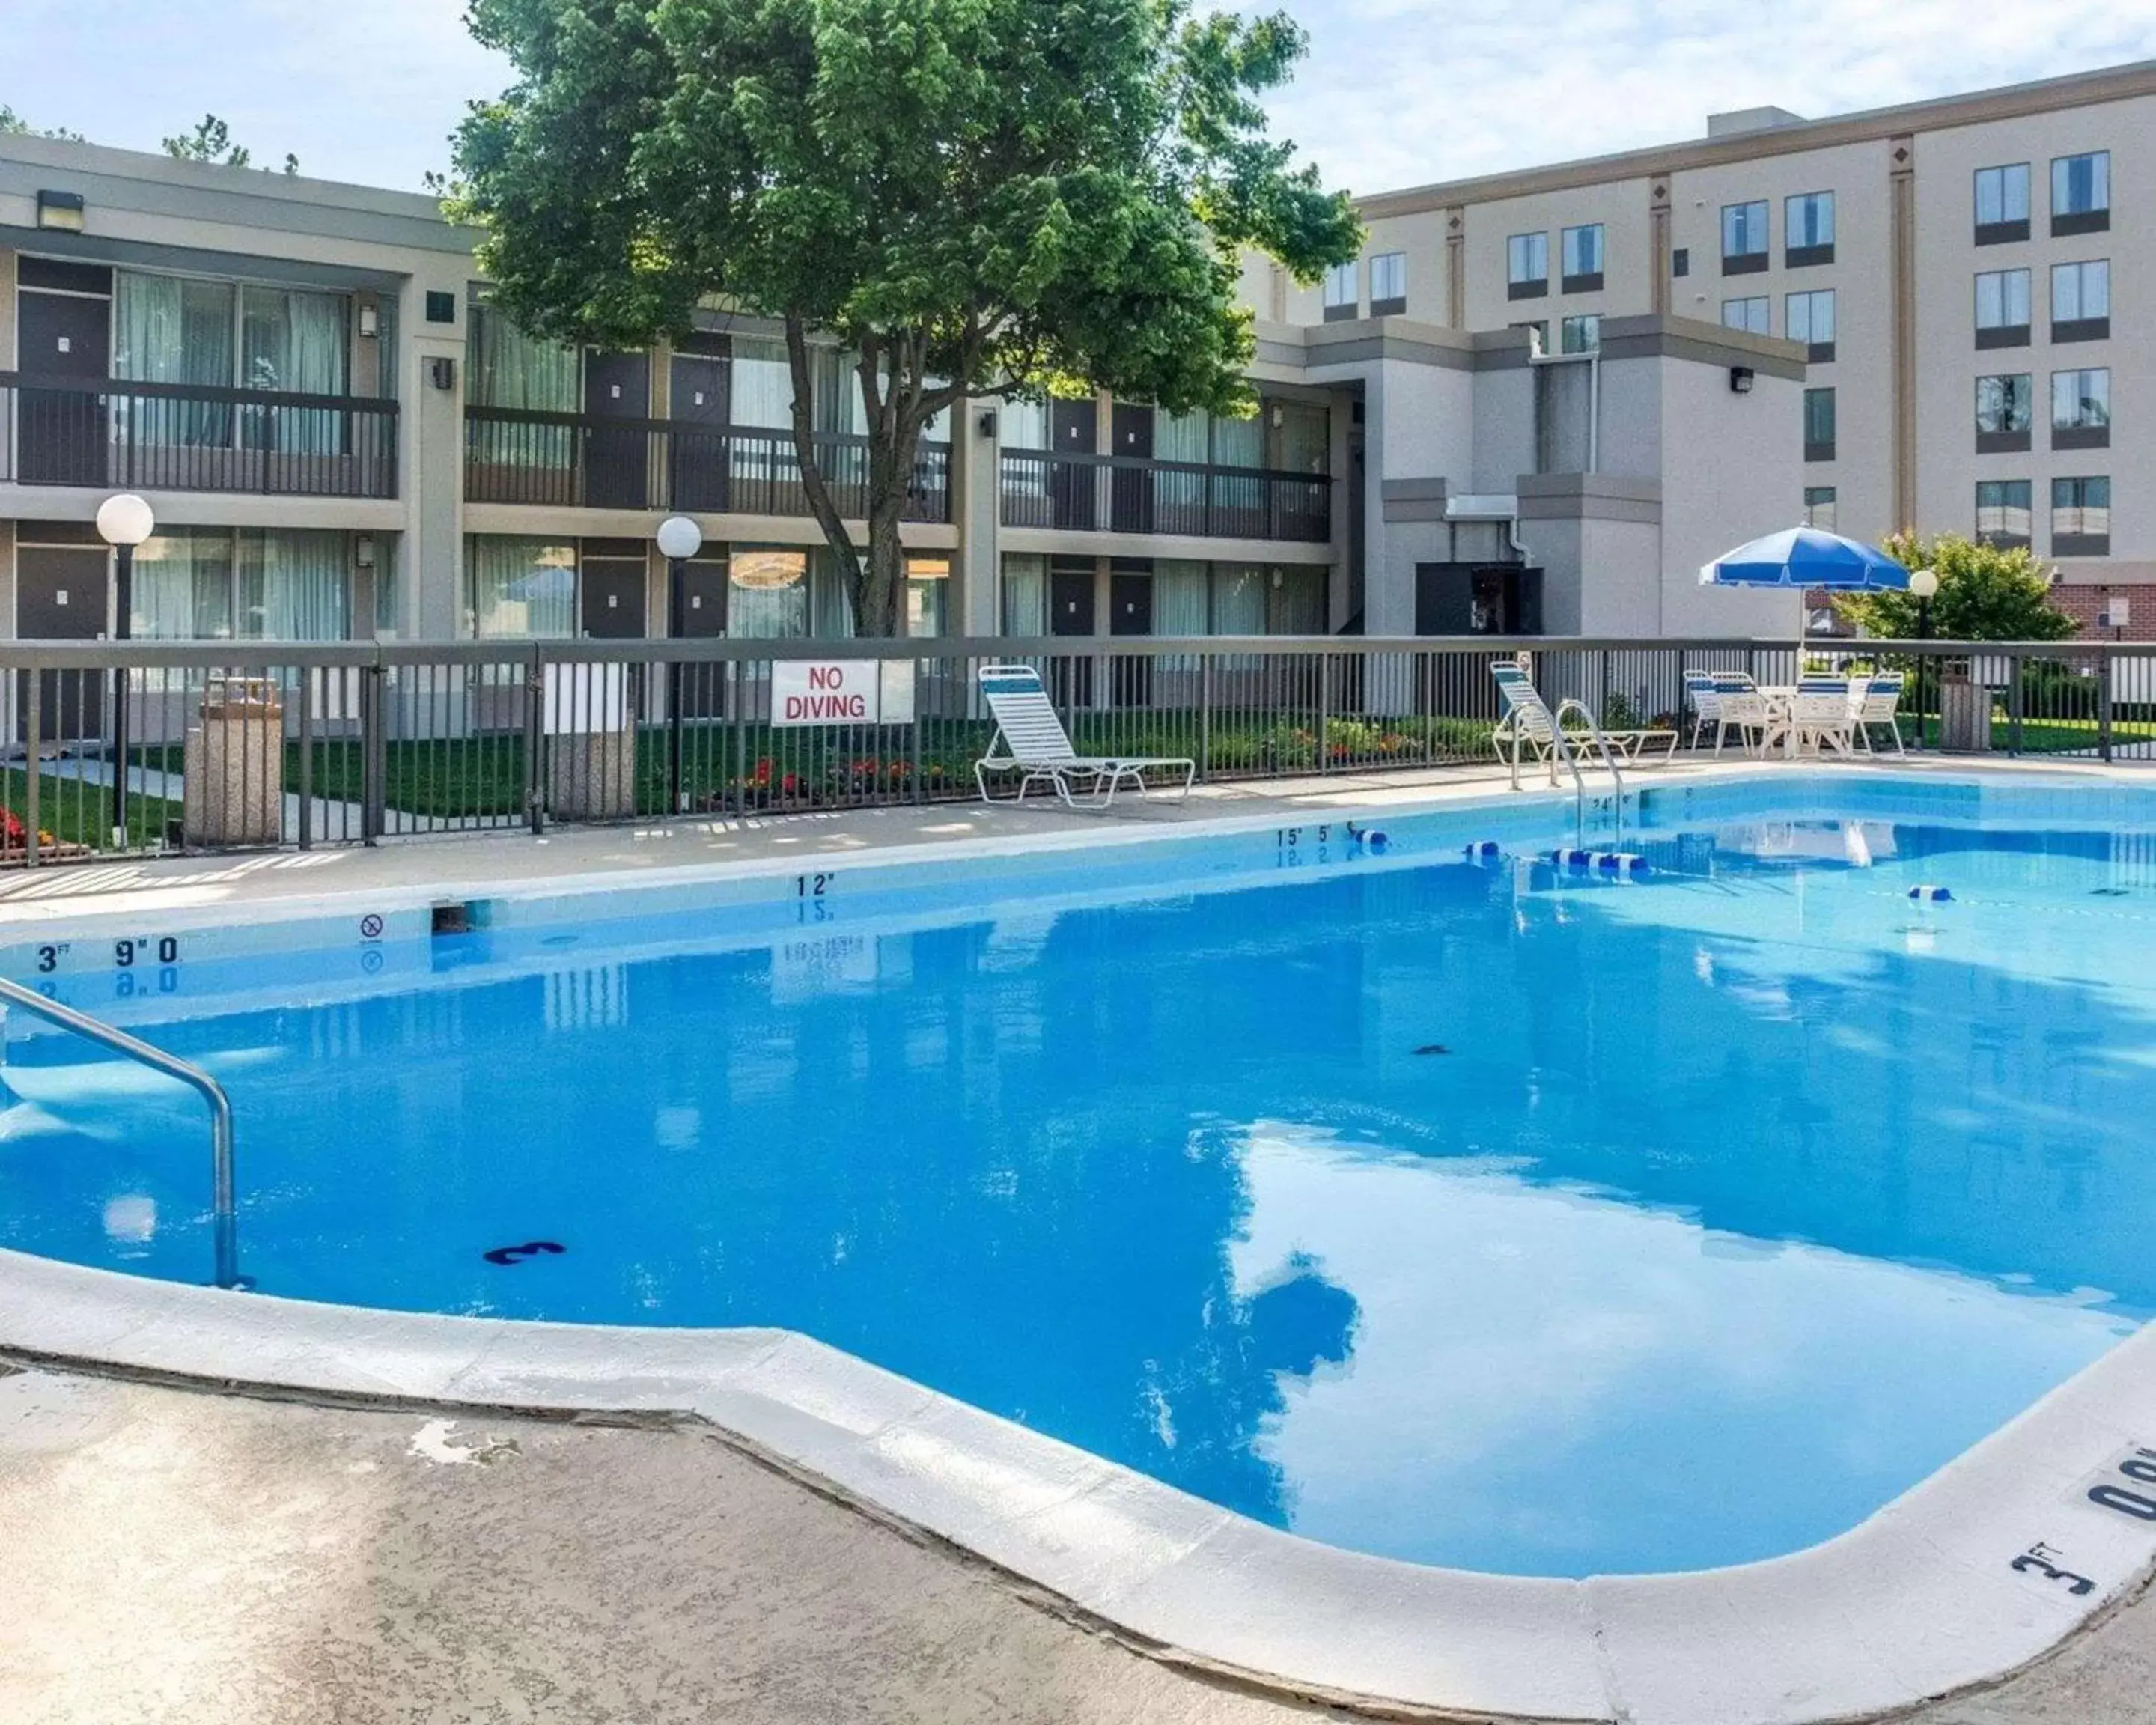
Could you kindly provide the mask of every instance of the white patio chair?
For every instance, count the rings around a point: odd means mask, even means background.
[[[1851,700],[1853,737],[1867,754],[1876,752],[1870,732],[1876,727],[1885,726],[1890,734],[1897,755],[1906,756],[1906,747],[1898,727],[1898,706],[1907,680],[1903,673],[1893,672],[1852,680]]]
[[[1720,695],[1715,674],[1703,670],[1686,670],[1683,680],[1686,700],[1693,716],[1689,747],[1696,750],[1707,726],[1720,726]],[[1717,748],[1721,734],[1717,727]]]
[[[1034,785],[1051,786],[1066,807],[1104,809],[1111,806],[1118,789],[1127,784],[1144,797],[1150,794],[1144,776],[1149,771],[1182,771],[1181,798],[1185,798],[1194,778],[1195,762],[1190,757],[1086,757],[1077,754],[1034,667],[1027,665],[983,665],[978,672],[978,682],[998,726],[988,752],[975,765],[977,785],[983,801],[990,800],[987,778],[989,773],[1020,773],[1017,802]],[[996,753],[998,742],[1008,752]]]
[[[1728,733],[1733,730],[1738,736],[1740,748],[1748,754],[1761,752],[1773,718],[1768,701],[1749,675],[1739,672],[1719,672],[1712,674],[1715,693],[1715,754],[1722,753]]]
[[[1846,754],[1853,752],[1854,721],[1850,680],[1838,678],[1807,678],[1798,683],[1785,715],[1779,718],[1765,737],[1763,747],[1769,751],[1778,743],[1794,743],[1796,752],[1809,749]]]

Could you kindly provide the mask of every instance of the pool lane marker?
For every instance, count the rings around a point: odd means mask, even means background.
[[[1911,900],[1921,902],[1945,903],[1954,901],[1952,891],[1944,886],[1926,884],[1910,887],[1907,896]]]
[[[1548,860],[1558,869],[1622,875],[1641,875],[1651,872],[1651,866],[1645,858],[1632,853],[1559,848],[1549,853]]]
[[[542,1254],[559,1255],[567,1250],[562,1245],[549,1240],[533,1240],[521,1245],[494,1248],[481,1254],[485,1260],[498,1266],[509,1267],[526,1258]]]

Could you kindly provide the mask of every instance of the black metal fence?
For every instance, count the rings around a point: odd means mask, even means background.
[[[1768,687],[1797,680],[1794,647],[1770,642],[1112,637],[921,641],[506,641],[437,644],[1,643],[0,863],[33,865],[118,855],[373,843],[388,837],[570,824],[848,809],[968,798],[995,729],[977,686],[984,664],[1019,661],[1036,667],[1081,754],[1186,757],[1210,780],[1491,764],[1499,698],[1491,665],[1525,653],[1548,702],[1579,699],[1610,729],[1667,728],[1692,748],[1687,672],[1739,670]],[[2156,760],[2156,644],[1933,643],[1814,643],[1804,653],[1805,673],[1903,672],[1898,725],[1908,747],[2099,762]]]
[[[398,403],[390,400],[182,384],[84,379],[0,372],[0,480],[23,484],[385,499],[397,495]]]
[[[1324,475],[1125,457],[1004,449],[1001,455],[1002,522],[1013,526],[1323,542],[1331,537],[1331,480]]]
[[[470,501],[807,517],[811,510],[791,431],[654,419],[617,418],[532,410],[468,407],[465,410],[465,495]],[[869,487],[869,444],[865,435],[832,433],[811,439],[819,469],[842,516],[865,516]],[[920,443],[904,511],[908,520],[942,522],[950,519],[950,449],[947,443]]]

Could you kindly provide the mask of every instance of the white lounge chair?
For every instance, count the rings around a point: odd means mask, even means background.
[[[1529,752],[1537,764],[1547,767],[1552,784],[1558,783],[1558,714],[1553,713],[1526,670],[1518,665],[1500,661],[1491,666],[1507,711],[1491,734],[1497,757],[1510,763],[1513,787],[1517,788],[1522,749]],[[1655,727],[1602,732],[1611,748],[1628,764],[1645,764],[1644,752],[1650,743],[1667,745],[1658,760],[1672,758],[1681,734],[1675,729]],[[1575,748],[1587,738],[1588,732],[1567,733],[1566,747]],[[1583,704],[1568,701],[1559,711],[1569,708],[1590,717]]]
[[[1876,752],[1870,732],[1874,727],[1885,726],[1891,736],[1896,754],[1906,756],[1906,747],[1898,727],[1898,706],[1905,685],[1904,673],[1893,672],[1853,680],[1851,697],[1852,730],[1855,739],[1867,754]]]
[[[1194,778],[1195,762],[1190,757],[1079,756],[1034,670],[1029,665],[982,665],[977,680],[998,726],[988,752],[975,765],[977,785],[983,801],[989,801],[988,773],[1019,772],[1018,802],[1035,785],[1051,786],[1066,807],[1106,809],[1126,783],[1143,796],[1150,794],[1143,776],[1149,772],[1182,772],[1181,796],[1185,798]]]

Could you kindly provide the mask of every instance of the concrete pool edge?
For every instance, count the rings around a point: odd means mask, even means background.
[[[412,1314],[216,1291],[0,1250],[0,1351],[45,1362],[305,1394],[524,1412],[693,1416],[888,1517],[972,1553],[1151,1654],[1296,1696],[1399,1712],[1671,1725],[1785,1725],[1867,1717],[1994,1681],[2029,1663],[2137,1589],[2156,1560],[2156,1521],[2118,1506],[2156,1492],[2118,1468],[2143,1444],[2156,1445],[2156,1326],[2131,1337],[1974,1447],[1845,1534],[1784,1558],[1697,1574],[1562,1580],[1446,1571],[1326,1547],[1248,1520],[789,1331],[648,1329]]]

